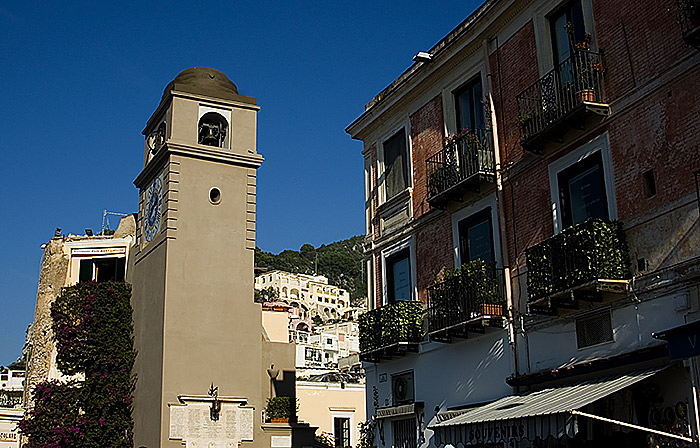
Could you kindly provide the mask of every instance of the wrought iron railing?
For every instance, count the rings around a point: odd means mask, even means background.
[[[603,279],[630,279],[628,250],[620,223],[591,218],[583,223],[567,228],[545,241],[529,248],[526,251],[528,272],[527,277],[528,291],[530,302],[594,280]]]
[[[359,342],[361,354],[372,352],[384,348],[390,347],[399,343],[418,343],[422,339],[423,315],[423,307],[420,301],[400,301],[393,304],[385,305],[362,314],[359,318]]]
[[[484,266],[483,262],[478,261],[464,264],[459,270],[450,274],[445,280],[428,287],[428,306],[427,310],[428,328],[430,333],[449,329],[485,316],[502,316],[506,315],[505,280],[504,269]]]
[[[492,144],[491,130],[486,129],[474,129],[456,139],[448,141],[440,151],[427,159],[426,166],[428,185],[428,197],[432,198],[444,192],[465,180],[479,174],[495,176],[495,157]]]
[[[518,110],[519,114],[518,118],[521,134],[521,141],[526,142],[559,121],[584,103],[604,103],[603,76],[602,58],[600,53],[587,50],[575,50],[571,56],[517,96]]]
[[[677,10],[677,19],[681,29],[684,40],[690,45],[700,49],[700,0],[676,0]]]

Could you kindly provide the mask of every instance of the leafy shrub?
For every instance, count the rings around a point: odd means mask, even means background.
[[[358,423],[360,437],[359,438],[357,448],[376,448],[376,445],[374,445],[374,437],[375,439],[374,429],[375,425],[373,421],[369,420]]]
[[[293,407],[291,397],[282,396],[276,397],[268,398],[265,412],[266,418],[272,419],[275,418],[291,418],[296,415],[296,406]]]
[[[135,380],[131,373],[136,354],[133,345],[133,332],[130,285],[122,282],[111,282],[99,283],[83,282],[63,290],[52,306],[53,330],[57,351],[57,365],[60,371],[67,375],[83,374],[85,379],[78,383],[45,382],[37,385],[34,391],[35,408],[19,426],[29,442],[26,448],[82,447],[89,448],[113,447],[118,448],[133,446],[132,434],[133,422],[131,417],[132,395]]]
[[[33,390],[33,395],[35,402],[35,408],[28,413],[27,417],[18,424],[20,431],[26,436],[26,447],[74,447],[83,446],[79,443],[85,436],[89,421],[87,417],[79,414],[82,404],[81,390],[76,383],[60,383],[55,380],[38,383]]]
[[[423,335],[423,307],[420,301],[400,301],[393,304],[386,305],[363,314],[359,318],[358,324],[360,333],[360,352],[364,353],[400,342],[419,342]]]
[[[580,224],[567,228],[551,238],[526,250],[528,272],[527,281],[530,300],[541,298],[596,279],[626,279],[630,277],[628,250],[621,224],[615,220],[611,222],[596,218],[592,218]]]
[[[327,432],[321,431],[315,435],[315,441],[321,446],[330,448],[335,446],[335,439],[333,435]]]

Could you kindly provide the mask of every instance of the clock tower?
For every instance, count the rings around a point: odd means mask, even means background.
[[[194,446],[270,446],[271,436],[265,433],[261,412],[270,389],[269,368],[294,370],[294,345],[265,343],[261,334],[261,308],[253,299],[256,193],[256,170],[264,159],[256,152],[256,117],[258,109],[255,98],[240,95],[236,85],[221,72],[211,68],[194,67],[183,71],[166,87],[160,103],[146,125],[143,169],[134,182],[139,191],[139,210],[132,272],[135,344],[138,354],[135,366],[137,381],[134,397],[134,446],[147,448]]]

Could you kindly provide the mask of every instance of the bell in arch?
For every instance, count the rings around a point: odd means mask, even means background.
[[[228,124],[225,118],[219,114],[212,112],[210,112],[203,115],[199,122],[198,131],[198,143],[204,145],[218,147],[225,147],[225,140],[227,133]]]

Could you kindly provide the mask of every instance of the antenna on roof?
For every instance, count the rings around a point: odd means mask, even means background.
[[[105,230],[110,230],[110,226],[109,219],[108,215],[113,215],[122,217],[128,215],[126,214],[105,210],[103,211],[102,224],[102,233],[104,234]]]

